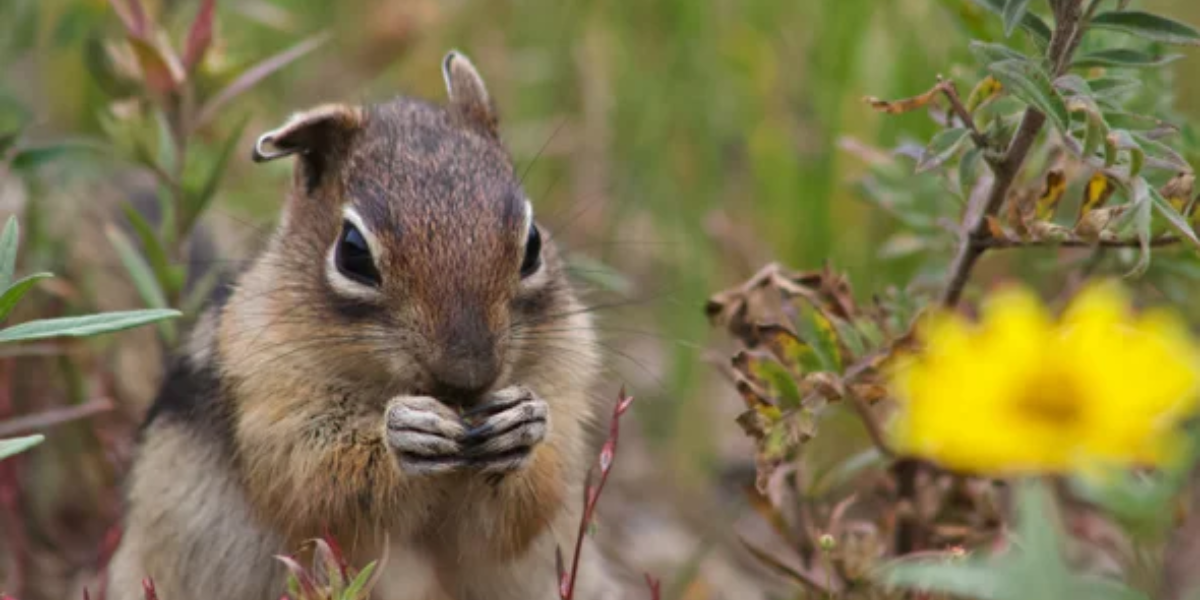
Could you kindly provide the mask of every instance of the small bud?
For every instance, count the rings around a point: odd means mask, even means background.
[[[818,540],[818,544],[822,551],[829,552],[835,549],[837,545],[836,541],[832,535],[827,533],[820,536]]]

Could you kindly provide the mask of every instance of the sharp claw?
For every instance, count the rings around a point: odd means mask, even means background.
[[[465,419],[473,419],[479,417],[488,417],[508,409],[522,401],[521,399],[515,399],[506,401],[479,404],[464,412],[462,415]]]
[[[464,441],[468,444],[474,444],[484,441],[494,433],[495,427],[493,423],[484,423],[467,431],[464,437]]]

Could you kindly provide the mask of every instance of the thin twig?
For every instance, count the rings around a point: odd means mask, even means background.
[[[55,426],[89,417],[112,410],[115,406],[110,398],[97,398],[76,406],[54,409],[31,415],[13,418],[0,421],[0,438],[43,431]]]
[[[946,277],[946,285],[939,298],[940,305],[952,310],[958,303],[974,266],[989,247],[991,237],[987,219],[996,215],[1003,205],[1034,143],[1046,120],[1046,116],[1031,106],[1024,113],[1020,125],[1002,158],[990,162],[993,173],[992,185],[982,207],[969,207],[965,215],[958,247]],[[921,549],[925,538],[925,531],[918,519],[917,502],[917,481],[924,467],[921,461],[914,459],[905,459],[896,462],[893,466],[899,500],[911,508],[896,521],[895,549],[899,555]],[[1055,27],[1047,53],[1047,62],[1052,66],[1051,79],[1056,78],[1066,69],[1085,27],[1081,13],[1081,0],[1054,3]]]
[[[993,182],[983,209],[974,214],[968,213],[973,222],[964,224],[964,232],[954,259],[948,272],[947,284],[940,298],[940,304],[948,309],[957,305],[972,269],[987,248],[986,241],[991,238],[986,218],[996,215],[1002,206],[1036,139],[1046,120],[1046,116],[1031,106],[1025,111],[1020,125],[1002,159],[992,164]],[[1056,25],[1048,52],[1049,63],[1055,66],[1051,77],[1057,77],[1068,64],[1075,45],[1072,41],[1081,27],[1080,3],[1074,0],[1063,4],[1055,9]]]
[[[1093,242],[1080,239],[1056,240],[1012,240],[993,238],[978,241],[981,248],[998,250],[1007,249],[1038,248],[1053,248],[1057,247],[1074,248],[1137,248],[1141,246],[1138,239],[1110,239]],[[1165,247],[1182,243],[1182,239],[1176,236],[1165,236],[1152,239],[1149,243],[1151,247]]]
[[[858,413],[870,438],[879,451],[885,456],[892,457],[897,456],[888,443],[883,427],[868,403],[858,395],[848,390],[846,396]]]
[[[957,89],[953,81],[942,78],[939,74],[938,81],[938,87],[949,102],[952,110],[955,114],[969,131],[976,146],[981,149],[987,147],[987,138],[978,129],[971,114],[962,102],[958,94]]]

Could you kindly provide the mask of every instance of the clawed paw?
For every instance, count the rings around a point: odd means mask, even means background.
[[[499,475],[523,469],[531,461],[533,448],[545,439],[549,426],[549,406],[528,388],[515,386],[494,393],[460,417],[455,411],[434,398],[422,396],[400,397],[389,402],[386,414],[386,442],[395,454],[402,469],[409,474],[430,475],[468,469],[492,475]]]
[[[533,448],[545,439],[549,426],[549,411],[547,403],[526,387],[510,387],[495,393],[482,404],[465,415],[466,421],[470,426],[464,439],[464,456],[468,458],[470,466],[488,473],[504,473],[519,470],[526,466],[531,459]]]

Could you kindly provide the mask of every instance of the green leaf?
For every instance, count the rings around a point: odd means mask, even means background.
[[[98,156],[103,155],[107,148],[102,144],[88,140],[72,140],[53,144],[22,148],[14,156],[11,163],[12,168],[16,171],[27,172],[48,163],[78,152],[94,153]]]
[[[954,156],[968,137],[969,130],[965,128],[953,128],[941,131],[933,137],[929,145],[925,150],[916,168],[916,173],[923,173],[938,167],[943,164]]]
[[[1081,56],[1073,62],[1072,67],[1077,68],[1105,67],[1136,68],[1162,66],[1183,58],[1183,54],[1169,54],[1158,56],[1132,49],[1124,48],[1118,48],[1089,53]]]
[[[1007,91],[1014,96],[1041,111],[1062,134],[1066,135],[1070,118],[1065,102],[1055,89],[1046,73],[1038,65],[1026,60],[1006,60],[989,65],[989,69],[996,78],[1001,81]]]
[[[1002,44],[989,43],[980,41],[972,41],[969,45],[969,49],[979,62],[984,65],[988,65],[1005,60],[1024,60],[1028,58],[1025,55],[1018,51]]]
[[[152,269],[127,237],[116,227],[110,225],[105,228],[105,233],[116,250],[123,264],[130,275],[134,285],[142,299],[152,308],[164,308],[168,306],[166,298],[154,275]]]
[[[1151,164],[1151,166],[1175,172],[1191,172],[1192,168],[1184,158],[1177,151],[1163,143],[1150,138],[1143,134],[1131,133],[1132,138],[1137,142],[1139,148],[1144,152],[1147,157],[1161,161],[1162,164]]]
[[[1042,480],[1033,479],[1017,481],[1015,492],[1016,511],[1015,544],[1019,549],[1014,555],[1006,559],[1001,569],[1006,574],[1008,598],[1075,598],[1080,596],[1072,593],[1077,580],[1072,574],[1062,554],[1062,532],[1054,499]]]
[[[181,312],[165,309],[151,309],[147,310],[118,311],[77,317],[66,317],[33,321],[0,330],[0,343],[20,342],[65,337],[86,337],[123,330],[181,316]]]
[[[1007,0],[1003,11],[1004,29],[1006,37],[1011,37],[1012,33],[1025,17],[1029,0]]]
[[[1193,244],[1196,248],[1200,249],[1200,240],[1186,218],[1181,214],[1154,188],[1143,182],[1149,193],[1154,208],[1166,219],[1168,223],[1180,236]]]
[[[794,409],[802,407],[802,396],[799,388],[792,376],[781,364],[769,359],[752,361],[751,366],[754,375],[766,383],[777,396],[779,406],[784,409]]]
[[[20,228],[15,216],[10,216],[0,234],[0,289],[7,289],[12,281],[15,271],[20,235]]]
[[[376,567],[377,563],[373,561],[365,566],[354,578],[345,591],[342,597],[343,600],[365,600],[369,595],[370,590],[367,585],[371,582],[371,577]]]
[[[4,439],[0,439],[0,460],[28,450],[42,443],[45,439],[44,435],[39,434],[23,437]]]
[[[1033,13],[1025,12],[1020,22],[1022,27],[1038,42],[1043,46],[1048,45],[1051,38],[1051,29],[1043,20]],[[973,4],[999,15],[1003,16],[1007,4],[1007,0],[972,0]]]
[[[249,121],[249,114],[240,120],[222,146],[214,163],[206,176],[203,186],[196,192],[187,194],[188,204],[184,212],[183,233],[189,232],[199,218],[205,213],[216,194],[217,189],[224,174],[229,160],[237,147],[245,128]]]
[[[131,203],[124,203],[122,210],[137,236],[152,270],[164,293],[169,296],[179,291],[183,285],[183,279],[171,265],[164,245],[157,235],[152,227]]]
[[[1123,76],[1111,76],[1111,75],[1088,80],[1088,84],[1098,98],[1116,98],[1130,92],[1136,91],[1141,88],[1142,82],[1135,78]]]
[[[19,300],[40,280],[53,277],[51,273],[45,272],[30,275],[15,282],[6,288],[0,296],[0,322],[3,322],[11,312]]]
[[[934,591],[939,593],[981,600],[1000,600],[1012,597],[1003,593],[1005,586],[1011,582],[1006,580],[1006,574],[990,565],[970,563],[964,564],[955,564],[927,559],[915,560],[902,560],[885,569],[883,583],[889,586]]]
[[[1144,179],[1140,177],[1134,180],[1132,194],[1132,202],[1134,206],[1134,226],[1139,245],[1139,252],[1138,261],[1128,275],[1133,276],[1140,276],[1149,268],[1151,251],[1150,246],[1152,219],[1152,202],[1149,195],[1149,188]]]
[[[1104,114],[1106,120],[1112,127],[1122,129],[1133,131],[1146,131],[1158,129],[1176,129],[1173,125],[1152,117],[1119,111],[1106,111]]]
[[[1189,25],[1155,14],[1139,11],[1113,11],[1096,15],[1090,22],[1090,26],[1099,29],[1115,30],[1158,42],[1183,45],[1200,45],[1200,31]]]
[[[1108,132],[1108,126],[1101,114],[1091,111],[1087,111],[1086,116],[1087,120],[1083,151],[1082,153],[1085,158],[1091,158],[1100,148],[1104,144],[1104,140]]]
[[[827,318],[817,310],[811,307],[804,308],[800,317],[801,337],[810,344],[817,357],[822,370],[841,374],[842,364],[842,359],[836,330]]]

